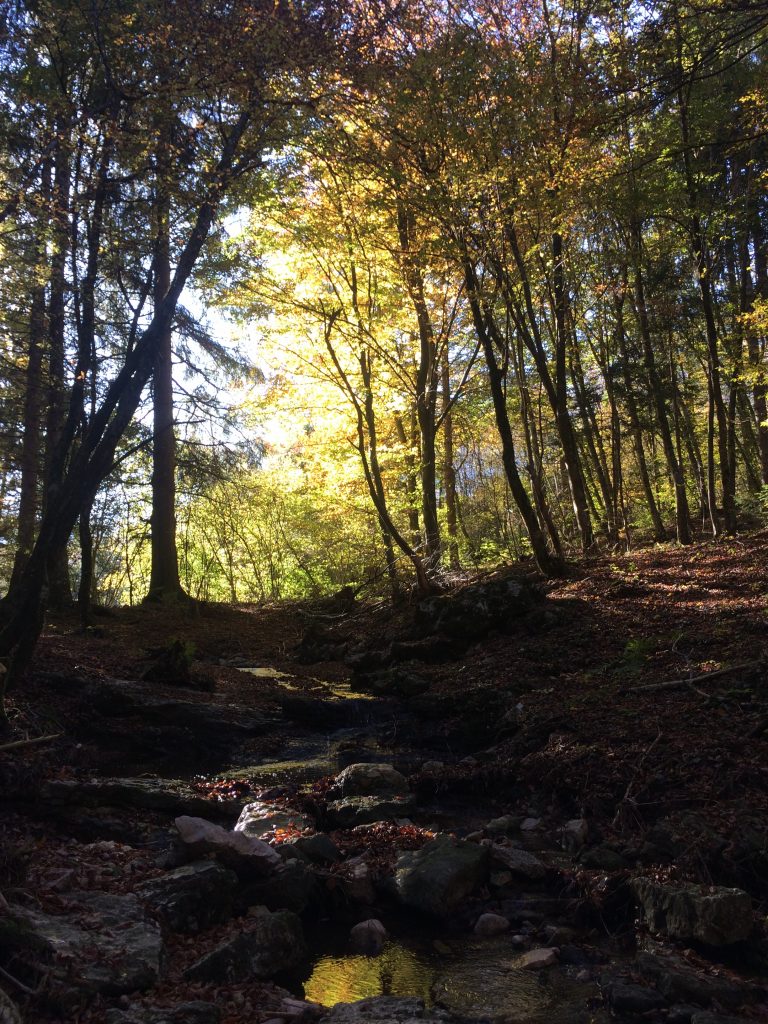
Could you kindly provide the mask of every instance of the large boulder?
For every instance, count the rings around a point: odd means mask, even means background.
[[[245,804],[234,828],[237,833],[241,832],[248,836],[260,839],[270,835],[276,831],[287,831],[291,832],[300,831],[314,827],[315,822],[311,817],[296,810],[279,806],[265,802],[258,801]]]
[[[180,867],[142,885],[135,891],[145,904],[149,905],[161,921],[171,930],[184,933],[195,933],[228,920],[232,913],[233,897],[238,881],[236,874],[211,860],[204,860]]]
[[[764,999],[765,989],[739,980],[724,973],[707,973],[694,967],[683,958],[659,949],[639,953],[636,963],[637,972],[645,979],[652,982],[660,993],[670,1002],[693,1004],[705,1007],[714,1004],[731,1009]]]
[[[753,925],[751,897],[741,889],[718,887],[703,887],[690,884],[679,885],[655,882],[649,878],[641,877],[634,880],[633,887],[643,918],[650,929],[684,941],[694,940],[712,946],[722,946],[745,940],[752,930]]]
[[[190,857],[195,858],[212,854],[224,865],[230,867],[242,878],[262,877],[268,875],[281,865],[282,860],[277,852],[266,843],[243,832],[231,832],[204,819],[188,816],[181,816],[174,819],[180,842]]]
[[[394,820],[407,817],[415,805],[415,798],[410,795],[352,796],[329,802],[326,808],[327,817],[330,825],[337,828],[346,829],[383,820]]]
[[[272,913],[265,908],[252,908],[247,928],[230,938],[190,966],[183,974],[188,981],[223,983],[236,983],[253,979],[268,979],[278,973],[296,967],[305,957],[307,952],[300,920],[293,912],[285,910]]]
[[[18,928],[19,948],[34,948],[38,953],[51,957],[51,990],[55,999],[65,1002],[73,989],[86,994],[118,995],[148,988],[155,984],[160,976],[163,944],[159,925],[149,917],[136,895],[115,895],[98,892],[72,892],[67,897],[70,905],[66,914],[52,915],[30,908],[12,907],[9,916]]]
[[[473,890],[487,880],[489,867],[489,852],[486,846],[465,842],[448,835],[440,835],[419,850],[403,853],[396,863],[394,875],[394,886],[401,901],[407,905],[438,917],[450,915]]]
[[[423,634],[441,633],[447,636],[475,640],[480,639],[493,629],[505,628],[515,620],[529,613],[541,599],[532,586],[523,580],[506,579],[470,585],[453,594],[430,597],[419,604],[416,616],[416,627]]]
[[[381,763],[356,763],[348,766],[334,779],[333,788],[342,796],[400,795],[407,794],[409,790],[407,779],[389,764]]]

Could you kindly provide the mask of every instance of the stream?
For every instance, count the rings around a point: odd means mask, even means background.
[[[388,930],[388,940],[379,955],[367,956],[349,950],[349,925],[327,920],[318,922],[308,933],[311,956],[303,971],[288,982],[296,995],[327,1006],[383,995],[420,998],[427,1008],[437,1007],[468,1021],[482,1020],[510,1024],[585,1024],[609,1020],[591,971],[585,970],[586,958],[580,963],[558,965],[540,973],[521,969],[516,965],[531,929],[544,925],[533,895],[529,923],[522,908],[520,930],[493,937],[477,937],[451,924],[438,923],[403,909],[375,910]],[[294,730],[281,759],[266,759],[257,765],[231,766],[223,775],[248,779],[255,786],[292,787],[337,774],[352,763],[387,763],[408,776],[429,759],[455,764],[464,754],[450,749],[419,746],[419,721],[399,703],[352,694],[346,686],[335,684],[324,688],[329,708],[318,716],[332,725],[331,705],[345,724],[321,733],[303,726]],[[504,800],[488,793],[423,800],[409,817],[415,824],[464,836],[503,812]],[[291,695],[290,677],[280,675],[280,683]],[[271,670],[257,667],[247,671],[266,677]],[[527,845],[533,849],[542,844],[532,839]],[[285,709],[290,715],[290,698]]]

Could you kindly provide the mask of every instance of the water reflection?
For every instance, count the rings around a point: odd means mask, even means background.
[[[354,956],[327,956],[318,960],[310,977],[304,984],[305,998],[329,1006],[339,1002],[350,1002],[378,995],[413,996],[423,999],[428,1006],[432,1003],[431,989],[438,969],[436,964],[397,943],[389,943],[378,957]]]

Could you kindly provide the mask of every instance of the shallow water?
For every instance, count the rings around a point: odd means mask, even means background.
[[[315,962],[310,976],[303,984],[305,998],[330,1006],[340,1002],[350,1002],[369,997],[383,995],[420,997],[429,1006],[432,1002],[431,990],[439,969],[438,964],[416,950],[398,942],[389,942],[379,956],[371,957],[360,955],[323,955]]]
[[[313,963],[309,977],[303,983],[305,998],[328,1005],[382,995],[418,997],[428,1006],[437,1006],[467,1020],[483,1020],[501,1024],[607,1024],[608,1017],[602,1007],[595,1009],[597,992],[595,986],[575,982],[565,969],[555,968],[546,972],[530,972],[518,968],[519,952],[510,944],[509,935],[491,939],[459,938],[433,943],[427,940],[391,940],[377,958],[346,953],[339,950],[321,955]]]

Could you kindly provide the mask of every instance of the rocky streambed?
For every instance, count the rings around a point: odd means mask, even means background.
[[[766,1005],[758,970],[764,954],[763,930],[749,894],[737,889],[676,882],[673,871],[604,841],[593,821],[565,816],[546,796],[518,786],[512,773],[495,770],[492,749],[459,750],[414,711],[413,699],[388,692],[375,699],[336,683],[300,691],[283,672],[273,674],[280,686],[276,712],[265,715],[213,701],[168,700],[137,684],[108,681],[84,687],[82,698],[96,708],[106,732],[118,720],[122,738],[133,715],[160,741],[164,766],[188,769],[191,752],[206,749],[206,776],[164,777],[149,773],[117,778],[79,772],[48,779],[34,795],[14,805],[13,827],[36,816],[55,821],[69,837],[73,864],[38,870],[39,892],[8,885],[0,928],[0,947],[9,996],[21,996],[33,1020],[103,1020],[111,1024],[192,1024],[236,1020],[400,1023],[412,1020],[517,1024],[649,1020],[699,1024],[753,1019]],[[280,753],[249,763],[253,738],[280,727]],[[77,858],[99,862],[99,869],[84,879]],[[167,742],[185,729],[189,748]]]

